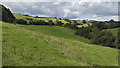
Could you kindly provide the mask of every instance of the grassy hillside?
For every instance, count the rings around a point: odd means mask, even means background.
[[[44,18],[40,17],[42,18],[37,18],[29,16],[22,15],[18,14],[12,14],[18,19],[23,19],[27,21],[28,23],[29,21],[25,18],[30,18],[34,20],[44,20],[45,22],[49,22],[47,21],[52,20],[55,24],[56,22],[56,20],[60,21],[65,24],[66,23],[70,23],[68,22],[63,19],[60,19],[62,20],[52,17],[54,18],[48,18],[42,17]],[[86,24],[83,24],[82,21],[76,21],[80,24],[82,24],[77,26],[79,27],[83,27],[81,26],[86,27],[88,26],[88,22],[91,26],[92,24],[87,21],[86,20]],[[73,23],[72,19],[71,22],[72,23]]]
[[[117,37],[118,33],[118,29],[120,29],[120,28],[115,28],[113,29],[108,29],[105,31],[109,31],[113,33],[113,35]]]
[[[44,26],[26,25],[12,24],[1,22],[0,23],[2,23],[2,32],[3,38],[2,42],[3,56],[3,65],[18,66],[35,66],[33,65],[40,66],[117,66],[118,64],[118,50],[112,48],[95,45],[88,44],[89,42],[89,40],[85,39],[85,38],[74,35],[74,31],[70,29],[62,27],[54,26]]]
[[[75,31],[68,28],[57,26],[40,26],[34,25],[36,26],[30,25],[19,25],[22,27],[32,31],[38,32],[38,33],[47,35],[52,36],[58,37],[62,38],[75,40],[87,43],[91,42],[89,40],[74,34],[75,32]]]
[[[55,18],[37,18],[29,16],[25,16],[18,14],[12,14],[18,19],[23,19],[27,21],[26,18],[32,18],[34,20],[45,20],[43,21],[48,22],[49,20],[53,20],[51,21],[56,22],[57,19]],[[64,23],[69,23],[64,20],[58,20]]]

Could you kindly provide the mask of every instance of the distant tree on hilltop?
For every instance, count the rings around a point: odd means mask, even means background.
[[[83,23],[86,24],[86,20],[83,20]]]

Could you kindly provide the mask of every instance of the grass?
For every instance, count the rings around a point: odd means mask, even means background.
[[[74,34],[75,32],[75,31],[68,28],[61,27],[57,26],[41,26],[33,25],[35,26],[31,25],[19,25],[22,27],[32,31],[39,32],[41,34],[45,34],[46,35],[58,37],[62,38],[75,40],[87,43],[91,42],[89,40],[84,38],[80,36],[78,36]]]
[[[115,37],[118,37],[117,33],[118,35],[118,29],[120,29],[120,28],[114,28],[113,29],[109,29],[105,30],[108,31],[112,32]]]
[[[89,44],[89,40],[85,39],[85,38],[74,35],[74,31],[70,29],[62,27],[56,26],[43,26],[27,25],[11,24],[3,22],[1,22],[0,23],[2,23],[2,33],[3,37],[2,41],[3,59],[2,61],[3,65],[14,66],[117,66],[118,64],[118,50],[113,48],[105,47],[102,46]]]

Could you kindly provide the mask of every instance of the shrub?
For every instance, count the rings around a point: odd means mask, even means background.
[[[35,16],[35,18],[40,18],[37,16]]]
[[[16,19],[15,18],[14,23],[27,25],[27,21],[26,21],[22,19]]]
[[[83,20],[83,23],[86,24],[86,20]]]
[[[55,25],[53,21],[51,20],[50,19],[48,23],[51,27],[51,25]]]
[[[60,26],[62,26],[63,23],[62,22],[57,20],[55,25]]]
[[[89,35],[92,30],[90,27],[84,27],[86,28],[82,28],[76,31],[75,34],[88,38],[89,38]]]

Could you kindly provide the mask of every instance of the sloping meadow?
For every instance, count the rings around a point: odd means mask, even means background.
[[[118,50],[113,48],[105,47],[102,46],[89,44],[89,40],[82,37],[76,36],[71,29],[66,28],[57,26],[43,26],[27,25],[11,24],[3,22],[0,22],[3,26],[2,27],[3,31],[2,29],[3,40],[2,38],[3,60],[2,60],[3,65],[8,66],[47,66],[118,66]],[[61,31],[62,30],[64,31]]]

